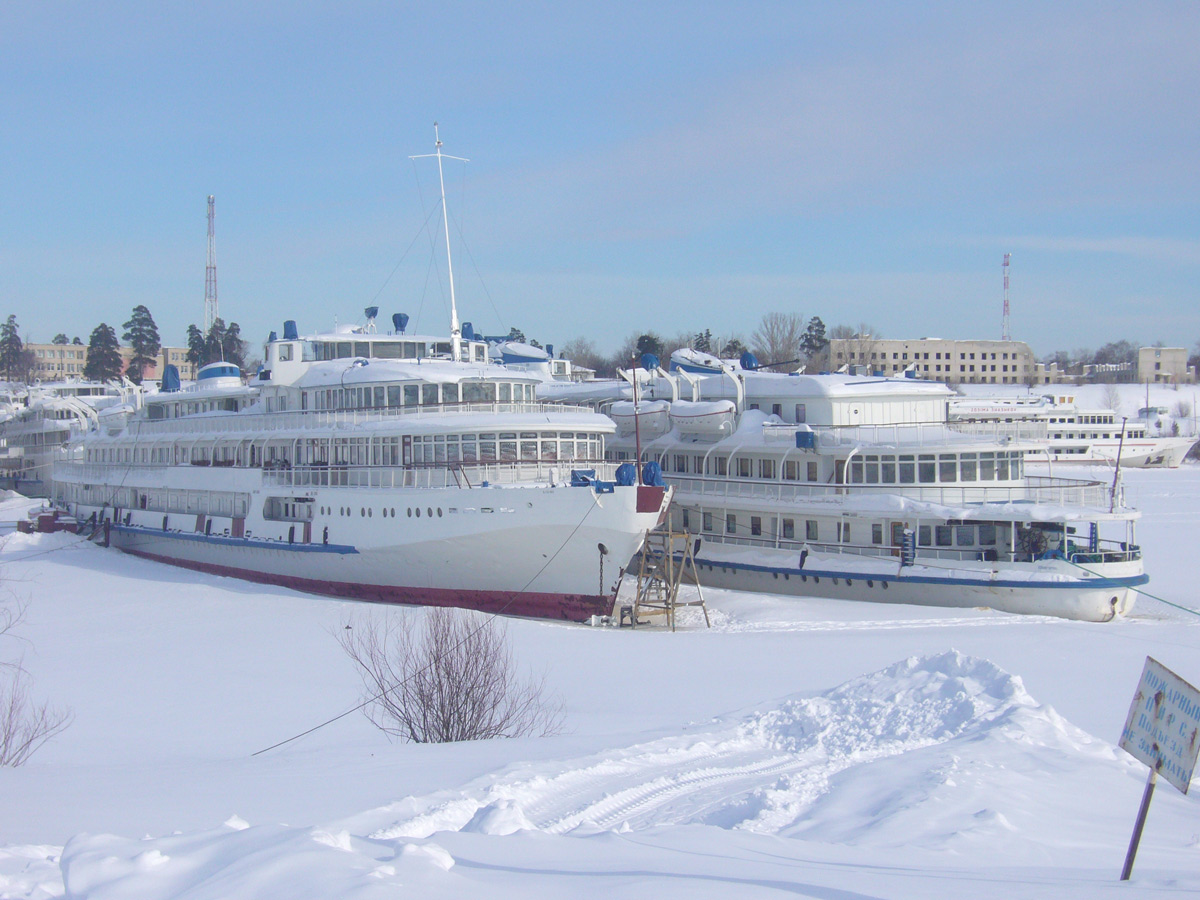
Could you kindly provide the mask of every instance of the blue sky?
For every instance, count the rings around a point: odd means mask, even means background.
[[[220,3],[92,4],[18,1],[0,5],[0,314],[16,313],[26,340],[49,340],[58,330],[85,338],[100,320],[119,326],[139,302],[151,308],[166,343],[180,344],[188,323],[203,321],[206,195],[216,195],[220,313],[256,343],[291,317],[305,330],[359,320],[366,305],[410,313],[424,331],[443,331],[447,316],[444,262],[422,229],[435,200],[436,168],[408,156],[431,152],[435,119],[448,153],[472,159],[447,168],[460,316],[490,334],[516,326],[545,342],[589,335],[605,351],[640,330],[750,335],[764,313],[779,310],[821,316],[828,325],[870,323],[883,337],[1000,337],[1003,253],[1012,252],[1012,333],[1040,354],[1127,339],[1193,347],[1200,334],[1200,4],[819,4],[799,3],[584,4]]]

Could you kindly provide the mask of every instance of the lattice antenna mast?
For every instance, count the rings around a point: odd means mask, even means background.
[[[209,195],[207,199],[207,260],[205,284],[204,323],[204,333],[206,337],[219,316],[217,290],[217,280],[215,254],[215,199],[213,195]]]
[[[410,159],[437,157],[446,247],[451,308],[451,335],[452,357],[456,362],[461,359],[460,337],[461,333],[456,306],[455,291],[452,266],[450,238],[442,162],[443,158],[454,159],[465,163],[470,160],[443,154],[441,150],[442,146],[438,130],[438,123],[435,121],[435,154],[430,154],[410,156]]]
[[[1010,324],[1009,279],[1010,258],[1011,254],[1005,253],[1003,259],[1002,267],[1003,277],[1003,305],[1002,328],[1002,341],[1011,341]]]

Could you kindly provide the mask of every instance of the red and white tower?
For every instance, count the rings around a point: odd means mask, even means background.
[[[1005,252],[1003,259],[1002,267],[1003,275],[1003,306],[1002,329],[1002,341],[1011,341],[1010,325],[1009,280],[1010,254]]]
[[[213,195],[209,195],[207,199],[207,261],[205,283],[204,325],[204,335],[208,334],[219,315],[217,293],[217,281],[215,255],[215,199]]]

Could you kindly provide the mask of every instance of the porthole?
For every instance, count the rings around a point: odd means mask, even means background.
[[[779,573],[777,572],[773,572],[773,577],[774,579],[778,579],[779,575]]]
[[[835,586],[839,584],[839,580],[836,576],[832,580],[833,585],[835,585]]]
[[[412,508],[408,508],[407,511],[407,515],[410,519],[412,516],[413,512]]]
[[[820,577],[814,575],[813,579],[815,584],[819,584],[820,582]]]
[[[884,582],[881,582],[881,588],[885,590],[888,588],[888,584],[886,581],[882,581]]]
[[[421,516],[421,511],[418,506],[418,508],[416,508],[416,515],[419,519]]]
[[[785,572],[784,575],[785,580],[790,580],[790,574]]]
[[[373,510],[372,508],[368,508],[367,512],[368,516],[369,517],[373,517]]]
[[[396,513],[395,508],[391,508],[391,517],[396,517]]]
[[[360,508],[360,517],[365,517],[366,515],[366,509],[364,508]]]
[[[868,580],[867,583],[868,588],[874,588],[874,581],[872,580]]]
[[[438,507],[437,512],[438,517],[442,517],[443,516],[443,512],[442,508]]]
[[[807,575],[803,574],[801,574],[801,578],[803,583],[807,583]]]
[[[427,516],[432,518],[433,514],[432,508],[427,508]]]
[[[852,583],[852,579],[847,578],[846,581],[846,585],[848,586],[852,586],[853,582]]]

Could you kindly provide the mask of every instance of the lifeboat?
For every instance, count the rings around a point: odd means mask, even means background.
[[[637,429],[642,439],[650,439],[666,433],[671,428],[671,402],[664,400],[640,401],[635,408],[633,401],[619,401],[613,404],[608,415],[616,423],[619,435],[631,435],[635,433],[635,419]]]
[[[730,400],[704,401],[697,402],[680,400],[671,405],[670,414],[671,424],[682,434],[709,436],[724,436],[732,433],[736,424],[736,404]]]

